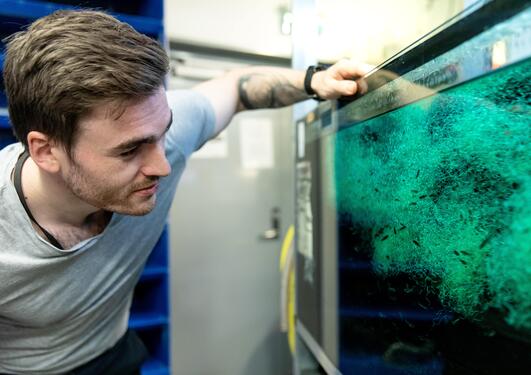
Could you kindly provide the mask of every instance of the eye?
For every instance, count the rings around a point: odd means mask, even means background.
[[[129,157],[133,155],[138,151],[138,147],[134,147],[134,148],[128,150],[124,152],[120,153],[120,157],[127,158],[125,157]]]

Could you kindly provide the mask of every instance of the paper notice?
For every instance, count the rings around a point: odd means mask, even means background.
[[[273,129],[273,124],[271,119],[246,118],[241,120],[240,125],[240,141],[241,161],[243,169],[266,169],[274,167]]]
[[[192,158],[226,158],[228,155],[228,146],[227,131],[225,130],[219,134],[214,138],[208,141],[204,146],[194,153],[192,154]]]

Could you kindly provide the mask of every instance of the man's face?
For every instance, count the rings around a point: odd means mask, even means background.
[[[168,176],[171,169],[164,152],[164,136],[171,123],[172,116],[168,106],[164,89],[161,88],[158,92],[147,98],[127,106],[124,113],[117,118],[110,105],[99,107],[81,120],[78,137],[72,153],[74,157],[63,160],[62,178],[69,189],[78,199],[96,208],[128,215],[144,215],[150,212],[155,205],[157,188],[160,177]]]

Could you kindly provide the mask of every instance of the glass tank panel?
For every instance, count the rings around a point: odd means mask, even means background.
[[[459,40],[441,37],[447,30],[430,38],[368,75],[369,94],[335,105],[323,105],[300,123],[297,173],[297,281],[299,330],[311,337],[341,374],[527,374],[531,368],[531,89],[531,47],[530,43],[531,13],[528,1],[495,1],[455,22],[466,35],[472,21],[492,24]],[[497,5],[506,7],[507,13],[492,14]]]

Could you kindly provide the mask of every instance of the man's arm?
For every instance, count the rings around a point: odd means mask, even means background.
[[[277,108],[287,106],[309,98],[304,89],[304,72],[284,68],[264,67],[251,67],[232,71],[221,77],[197,85],[194,89],[204,94],[210,101],[213,106],[216,117],[216,134],[222,130],[230,121],[235,113],[246,109]],[[363,80],[354,81],[368,73],[371,67],[364,64],[359,64],[343,59],[326,70],[315,73],[311,82],[311,86],[318,96],[324,99],[336,99],[342,96],[354,95],[357,91],[363,92],[366,90]]]

